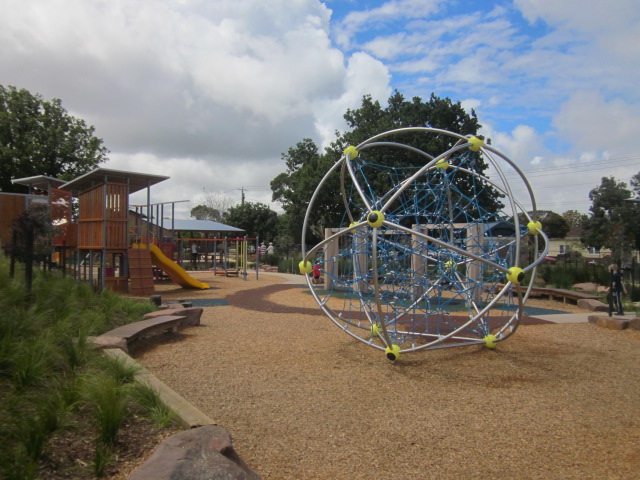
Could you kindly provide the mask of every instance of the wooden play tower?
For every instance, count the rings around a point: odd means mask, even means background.
[[[170,178],[165,176],[138,173],[99,168],[66,183],[60,187],[78,198],[77,244],[75,252],[78,277],[102,288],[108,288],[115,291],[142,294],[153,292],[153,276],[147,273],[147,265],[140,252],[129,253],[130,242],[128,221],[129,217],[129,196],[146,188],[148,203],[150,199],[150,186]],[[145,271],[143,276],[140,262],[144,263]],[[148,271],[151,272],[151,264],[149,259]],[[131,270],[131,285],[128,284]]]

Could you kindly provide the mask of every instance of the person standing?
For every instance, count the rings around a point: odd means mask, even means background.
[[[196,242],[194,241],[191,246],[191,259],[194,270],[197,270],[198,250],[198,248]]]
[[[622,275],[619,270],[617,264],[613,264],[609,266],[609,271],[611,275],[610,285],[608,288],[609,309],[610,315],[614,307],[617,311],[617,315],[624,315],[622,303],[622,294],[627,294],[626,288],[623,282]]]
[[[272,255],[274,254],[274,247],[272,242],[269,242],[269,245],[266,250],[267,254]]]

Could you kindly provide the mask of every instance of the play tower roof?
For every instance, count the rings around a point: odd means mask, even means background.
[[[109,182],[125,184],[129,185],[129,195],[171,178],[167,176],[148,174],[102,168],[97,168],[79,177],[64,184],[60,188],[70,191],[76,195],[90,188],[95,185]]]

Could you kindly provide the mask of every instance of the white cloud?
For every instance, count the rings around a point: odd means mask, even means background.
[[[361,100],[364,95],[368,95],[384,104],[391,93],[389,71],[382,63],[363,52],[357,52],[349,60],[342,95],[338,98],[318,101],[314,106],[317,120],[316,129],[321,133],[321,141],[319,146],[325,147],[335,140],[335,129],[344,132],[347,128],[346,121],[337,122],[336,118],[342,118],[347,109],[357,107],[361,104]]]
[[[637,152],[637,136],[640,129],[640,104],[633,105],[618,98],[607,101],[601,93],[593,91],[580,91],[573,94],[562,106],[554,118],[553,123],[558,135],[572,142],[578,148],[585,150],[600,150],[604,148],[622,153]]]
[[[363,93],[388,97],[390,76],[386,67],[366,54],[355,52],[346,61],[342,52],[332,46],[329,35],[331,10],[317,0],[219,1],[114,0],[110,2],[95,0],[6,0],[0,20],[0,78],[3,84],[15,85],[50,98],[58,97],[70,112],[92,124],[113,154],[105,167],[168,175],[173,178],[154,187],[156,201],[188,198],[206,188],[211,191],[248,188],[248,200],[270,203],[269,181],[285,168],[279,155],[306,136],[324,142],[344,125],[342,117],[347,108],[358,107]]]
[[[388,23],[400,19],[409,19],[425,17],[437,11],[445,0],[391,0],[375,8],[350,12],[335,28],[335,37],[337,42],[344,49],[350,49],[354,37],[360,31],[368,27],[381,23]]]

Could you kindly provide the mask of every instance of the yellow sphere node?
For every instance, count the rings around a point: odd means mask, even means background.
[[[483,145],[485,144],[484,140],[478,138],[474,136],[473,136],[468,139],[468,142],[472,145],[468,146],[471,151],[478,152]]]
[[[496,337],[492,334],[488,334],[490,335],[486,335],[483,339],[485,343],[486,347],[490,348],[491,349],[495,349],[496,347]]]
[[[353,221],[355,222],[350,223],[349,227],[353,227],[357,226],[359,222]]]
[[[445,267],[450,270],[452,270],[456,267],[456,263],[454,261],[450,260],[445,263]]]
[[[509,267],[509,272],[506,276],[507,280],[510,282],[514,284],[520,284],[524,279],[524,273],[522,269],[518,267],[511,267],[510,269]]]
[[[542,227],[541,222],[537,221],[532,221],[528,223],[529,234],[538,234],[542,229]]]
[[[382,226],[384,221],[384,215],[382,212],[378,211],[371,211],[367,216],[367,221],[369,225],[373,228],[378,228]]]
[[[380,332],[381,332],[381,328],[379,325],[376,324],[372,325],[371,328],[370,328],[372,336],[379,336]]]
[[[302,261],[300,262],[299,263],[299,269],[301,274],[307,274],[312,273],[313,268],[311,262],[308,262]]]
[[[435,167],[437,169],[441,169],[446,170],[449,166],[449,162],[444,159],[441,159],[436,162]]]
[[[345,149],[343,153],[345,157],[347,157],[351,160],[353,160],[358,157],[358,151],[355,146],[350,146]]]
[[[385,353],[388,359],[392,361],[394,361],[398,359],[400,355],[400,348],[399,346],[394,344],[389,347],[385,348]]]

